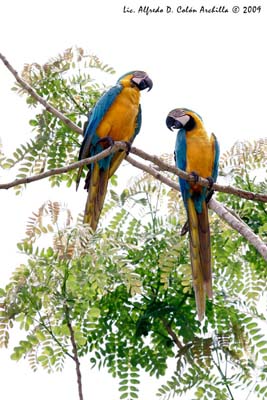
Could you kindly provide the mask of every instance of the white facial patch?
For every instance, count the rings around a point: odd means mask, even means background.
[[[138,77],[136,76],[132,79],[133,81],[134,82],[138,85],[144,80],[145,76],[143,75],[142,77]]]
[[[190,120],[190,116],[186,115],[184,115],[178,118],[178,119],[181,123],[184,127],[188,122]]]

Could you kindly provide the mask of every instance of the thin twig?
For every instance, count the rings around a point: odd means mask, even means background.
[[[83,400],[82,381],[82,377],[80,367],[80,363],[78,355],[78,351],[75,339],[74,332],[72,325],[70,321],[69,315],[69,311],[67,307],[65,307],[65,311],[67,318],[67,324],[70,334],[70,338],[72,346],[73,353],[76,369],[77,382],[78,386],[79,400]]]
[[[174,189],[178,191],[180,191],[180,188],[178,184],[169,178],[163,175],[157,170],[156,170],[151,166],[149,166],[138,161],[128,155],[126,158],[126,159],[130,164],[139,169],[144,171],[151,175],[158,180]]]
[[[44,321],[44,319],[41,314],[39,310],[36,310],[38,315],[39,319],[35,318],[33,319],[42,326],[49,334],[58,346],[62,349],[63,353],[69,357],[73,360],[74,360],[74,356],[69,353],[68,351],[56,337],[53,332],[52,329],[49,328]],[[32,306],[34,307],[34,303],[30,297],[29,299],[30,301]]]
[[[215,361],[214,357],[211,358],[213,358],[213,362],[217,369],[222,379],[223,383],[225,386],[229,394],[231,400],[234,400],[234,398],[230,388],[230,385],[228,383],[227,377],[223,372],[221,368],[219,363],[219,359],[218,350],[216,349],[217,360],[218,362]]]
[[[172,329],[171,326],[165,318],[160,319],[162,320],[164,326],[168,333],[171,337],[179,349],[181,349],[184,347],[178,338],[178,337]]]
[[[82,134],[82,129],[75,124],[68,118],[50,104],[37,94],[35,90],[25,81],[21,78],[16,70],[15,70],[4,56],[4,55],[0,53],[0,58],[5,65],[8,69],[13,75],[18,83],[36,100],[45,107],[45,109],[57,117],[67,126],[74,131],[80,134]]]
[[[73,330],[70,314],[70,310],[67,304],[67,300],[68,296],[67,291],[67,283],[69,276],[69,261],[65,266],[64,272],[64,276],[61,289],[62,291],[63,298],[65,299],[64,306],[64,310],[66,322],[69,330],[70,336],[71,346],[72,344],[73,359],[75,364],[77,381],[78,388],[79,400],[83,400],[82,382],[82,378],[80,366],[80,362],[78,354],[78,350],[75,338],[74,328]]]

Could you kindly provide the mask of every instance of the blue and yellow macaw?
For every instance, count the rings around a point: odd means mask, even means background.
[[[116,85],[107,91],[99,100],[89,114],[88,119],[84,131],[84,137],[79,154],[79,160],[95,155],[112,145],[113,141],[126,141],[129,147],[140,130],[141,120],[140,91],[148,88],[150,91],[153,85],[152,81],[146,73],[142,71],[133,71],[125,74],[118,80]],[[89,170],[85,183],[85,189],[87,189],[88,193],[84,216],[84,223],[88,223],[94,231],[96,229],[106,194],[108,182],[109,178],[113,175],[126,155],[126,151],[119,151],[95,163],[88,166]],[[83,168],[80,168],[77,179],[77,189],[79,184]]]
[[[205,315],[206,295],[212,299],[211,251],[210,240],[210,234],[207,204],[213,192],[211,190],[212,184],[216,181],[218,173],[219,155],[219,145],[214,133],[209,137],[204,127],[201,117],[191,110],[178,108],[170,111],[165,122],[167,126],[170,130],[179,129],[177,136],[175,147],[175,159],[177,167],[189,173],[193,174],[195,178],[195,182],[189,182],[181,178],[179,180],[183,201],[187,212],[190,241],[190,253],[193,284],[195,295],[198,317],[201,321]],[[206,178],[210,181],[210,188],[204,187],[198,184],[198,176]]]

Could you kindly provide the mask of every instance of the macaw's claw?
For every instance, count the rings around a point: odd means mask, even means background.
[[[214,180],[211,176],[206,178],[207,179],[209,183],[208,190],[211,190],[214,184]]]
[[[126,155],[128,155],[131,149],[132,145],[131,143],[127,141],[123,141],[123,144],[124,142],[127,148],[126,153]]]
[[[195,172],[194,171],[190,173],[191,177],[194,179],[194,183],[197,183],[199,180],[199,175]]]

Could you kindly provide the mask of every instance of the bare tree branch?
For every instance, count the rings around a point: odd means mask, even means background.
[[[59,168],[55,168],[37,175],[19,179],[6,183],[0,184],[0,189],[6,189],[23,184],[29,183],[49,177],[54,175],[58,175],[91,163],[93,163],[119,150],[128,150],[127,145],[123,142],[114,142],[114,145],[106,149],[102,152],[92,157],[78,161],[67,166]],[[133,146],[130,151],[130,152],[144,159],[152,162],[158,166],[161,170],[170,172],[189,181],[193,181],[194,179],[191,174],[189,174],[173,166],[167,164],[158,157],[154,155],[151,155]],[[224,186],[214,183],[213,188],[216,191],[232,194],[242,198],[263,202],[267,202],[267,195],[263,194],[250,192],[229,186]],[[209,181],[199,176],[199,184],[203,186],[209,186]],[[129,156],[125,159],[138,168],[138,162]],[[157,172],[154,168],[152,173],[156,174]],[[145,164],[141,164],[144,171]],[[149,167],[147,173],[151,173]],[[165,178],[162,174],[161,179]]]
[[[183,346],[175,332],[173,331],[171,326],[165,318],[162,318],[161,321],[162,321],[164,326],[168,333],[171,337],[173,341],[177,346],[180,349],[184,348],[183,347]]]
[[[78,350],[75,338],[75,334],[72,326],[71,321],[69,314],[69,310],[67,306],[65,306],[65,311],[67,319],[67,324],[70,334],[70,340],[72,345],[73,357],[74,363],[75,361],[76,371],[77,382],[78,388],[79,400],[83,400],[82,380],[82,378],[80,366],[80,362],[78,354]]]
[[[126,146],[124,142],[115,142],[113,146],[108,148],[94,156],[78,161],[67,166],[52,169],[45,172],[24,178],[14,180],[8,183],[0,184],[0,189],[8,189],[20,185],[29,183],[47,178],[51,176],[58,175],[62,174],[85,165],[96,162],[117,151],[121,149],[126,149]]]
[[[212,198],[209,202],[209,207],[215,212],[219,215],[219,217],[228,223],[231,227],[237,231],[253,245],[267,262],[267,246],[242,220],[238,218],[232,213],[227,210],[223,205]]]
[[[144,171],[151,175],[158,180],[172,188],[178,191],[180,191],[180,187],[178,183],[175,182],[169,178],[163,175],[157,170],[156,170],[151,166],[149,166],[138,161],[128,155],[126,159],[130,164],[139,169]]]
[[[82,134],[82,129],[75,124],[69,119],[40,96],[34,90],[29,84],[20,77],[18,73],[11,65],[5,57],[0,52],[0,58],[5,65],[8,69],[13,75],[18,83],[36,100],[45,107],[45,109],[57,117],[67,126],[74,131],[80,134]]]
[[[208,206],[223,220],[246,239],[250,243],[252,244],[267,262],[267,246],[247,225],[228,210],[220,203],[213,198],[209,202]],[[127,161],[137,168],[146,172],[153,176],[155,178],[164,183],[170,187],[176,190],[180,191],[179,185],[163,175],[150,166],[143,164],[128,156]]]

